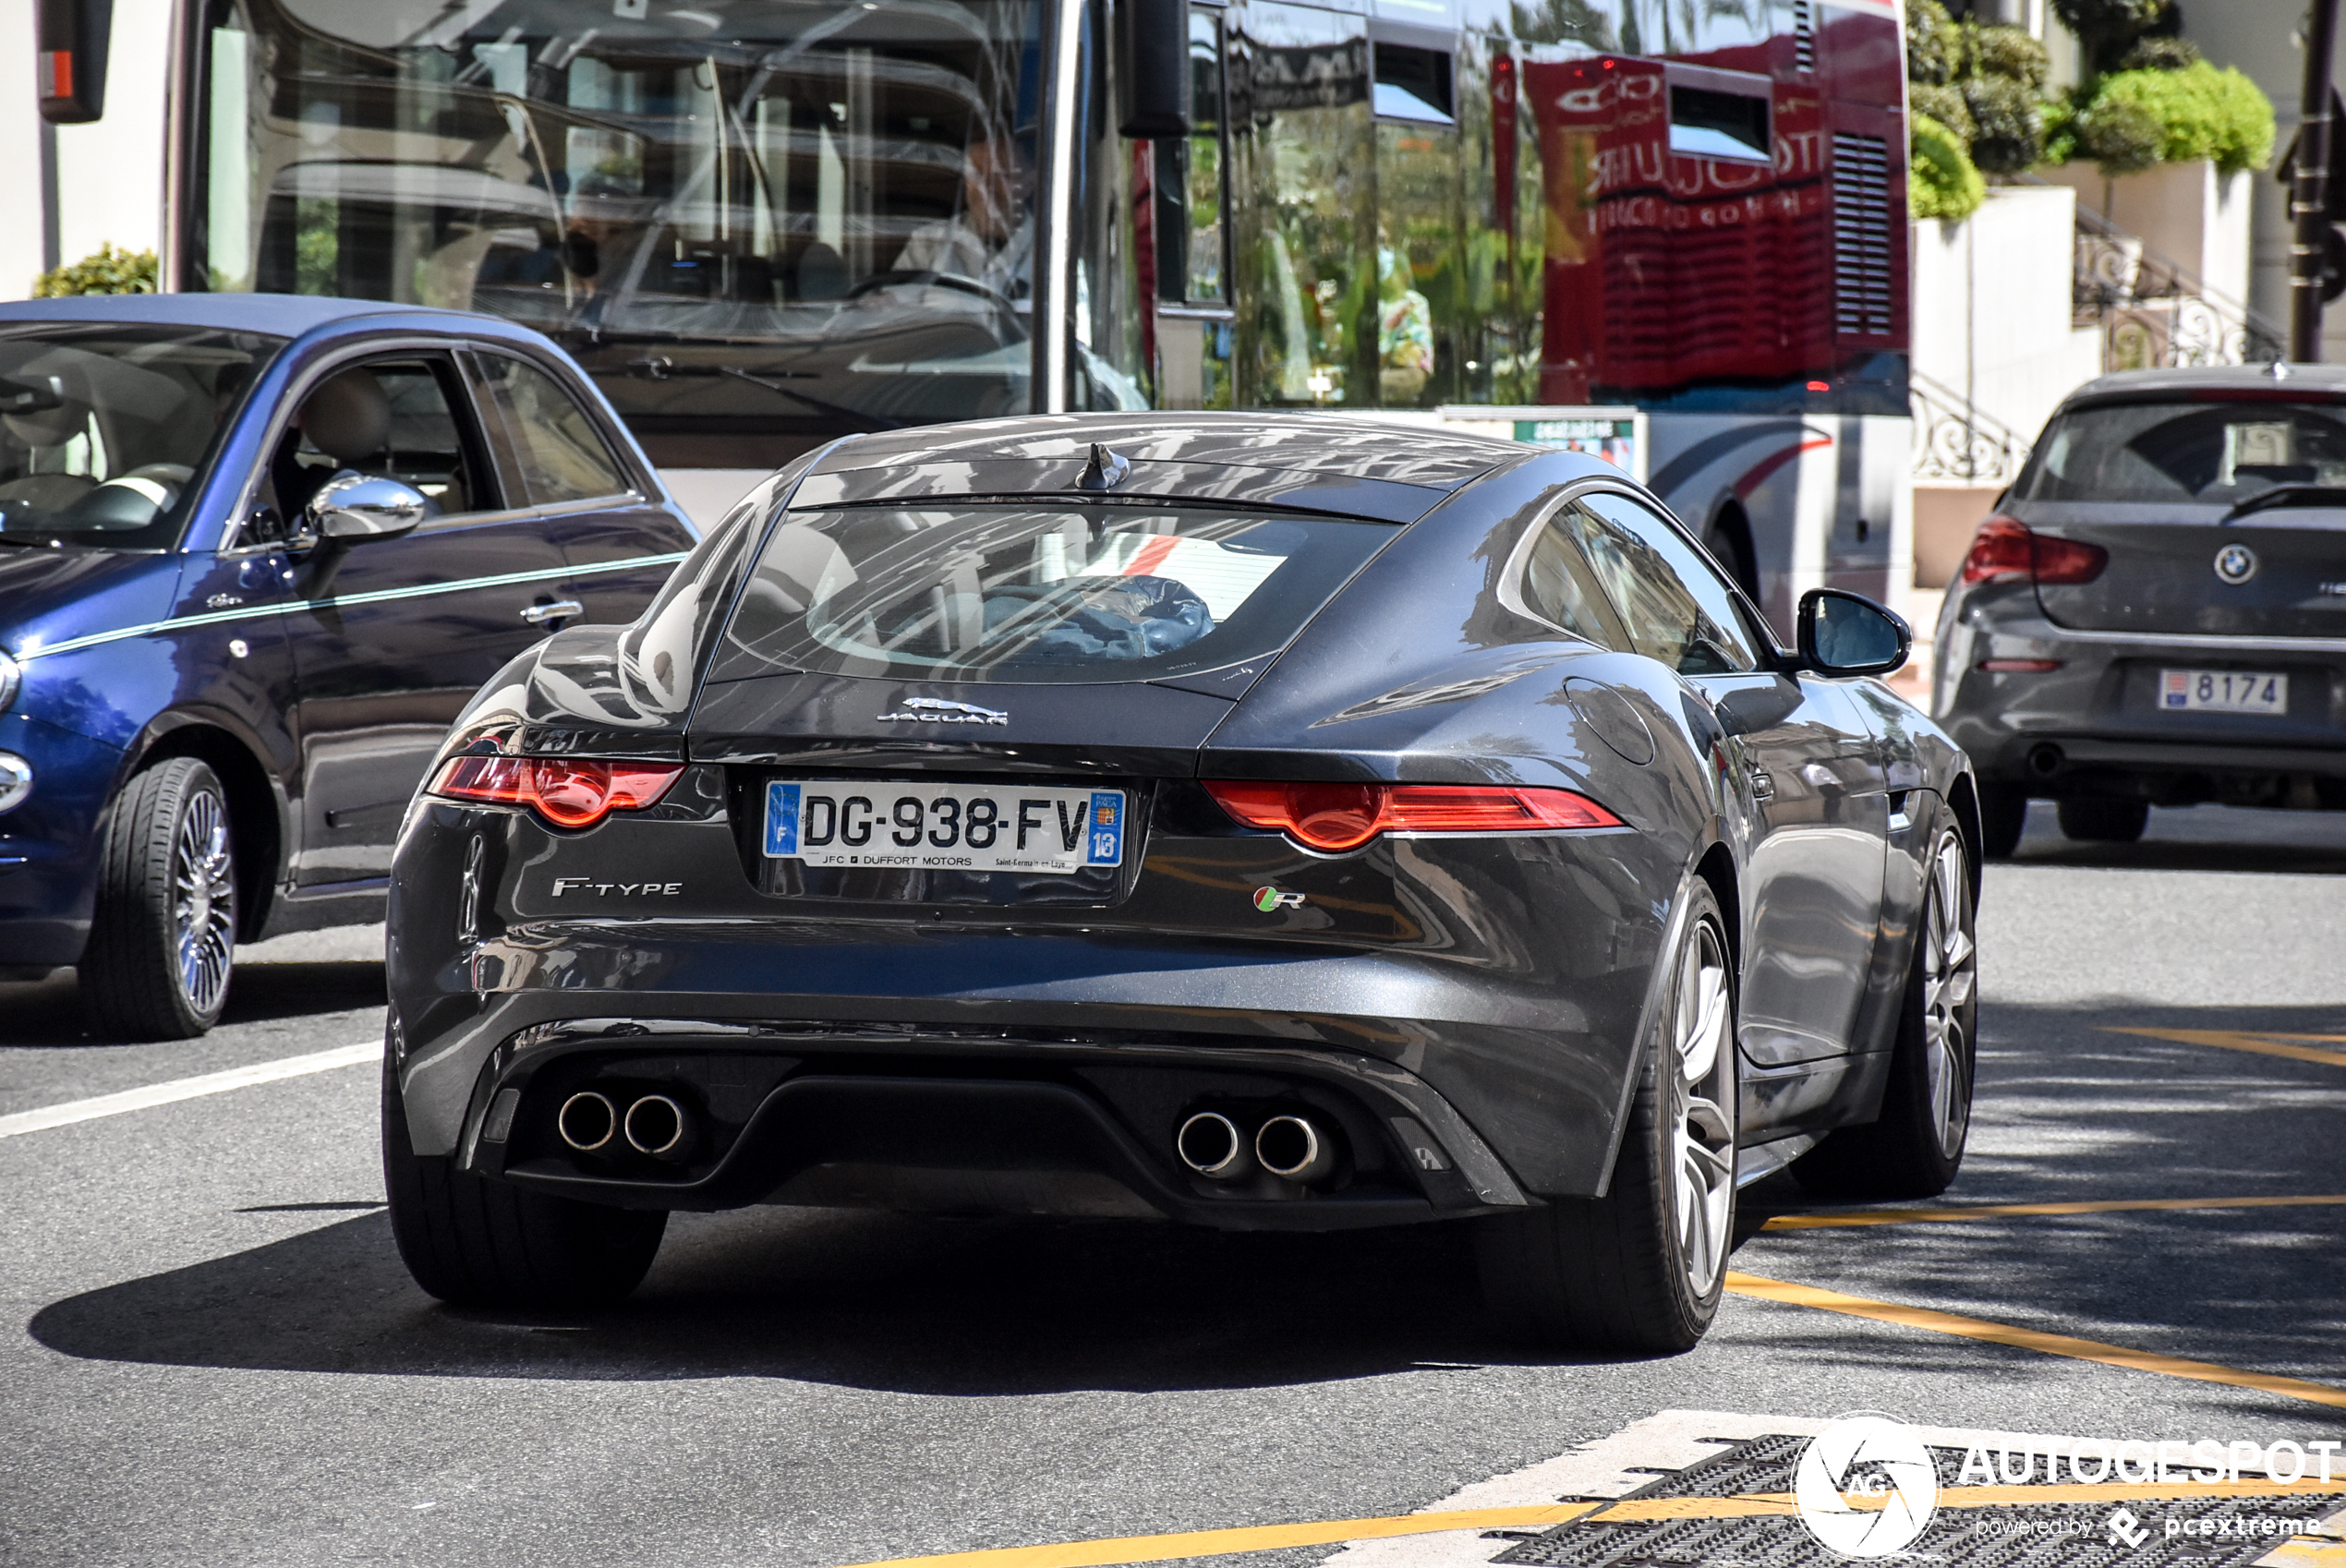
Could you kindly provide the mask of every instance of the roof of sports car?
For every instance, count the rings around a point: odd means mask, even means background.
[[[1109,486],[1119,497],[1143,496],[1273,504],[1397,521],[1413,520],[1457,488],[1493,470],[1536,455],[1523,445],[1425,425],[1378,422],[1324,414],[1160,412],[1040,416],[880,432],[843,440],[825,453],[799,484],[791,504],[795,508],[957,496],[1055,493],[1079,489],[1096,442],[1130,466]]]

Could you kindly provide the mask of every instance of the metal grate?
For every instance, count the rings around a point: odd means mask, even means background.
[[[2113,1544],[2109,1526],[2114,1506],[2102,1502],[1941,1510],[1902,1556],[1976,1568],[2170,1568],[2185,1560],[2195,1568],[2243,1568],[2274,1550],[2283,1538],[2168,1539],[2155,1523],[2134,1547]],[[1781,1515],[1627,1522],[1573,1521],[1517,1545],[1492,1561],[1504,1564],[1566,1565],[1570,1568],[1684,1568],[1687,1565],[1737,1563],[1746,1568],[1843,1568],[1846,1561],[1821,1545],[1795,1516]],[[1806,1436],[1771,1435],[1752,1439],[1625,1495],[1630,1498],[1692,1498],[1789,1493]],[[2164,1518],[2287,1517],[2307,1526],[2338,1508],[2334,1493],[2157,1501],[2134,1511]],[[1953,1488],[1961,1471],[1962,1449],[1932,1448],[1941,1489]]]
[[[1794,29],[1795,62],[1796,68],[1803,71],[1813,71],[1815,64],[1814,0],[1793,0],[1792,11]]]
[[[1892,262],[1889,217],[1889,162],[1887,142],[1878,138],[1836,133],[1833,139],[1835,328],[1840,334],[1887,335],[1892,330]]]

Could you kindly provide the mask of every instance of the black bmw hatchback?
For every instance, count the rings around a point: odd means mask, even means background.
[[[634,625],[567,630],[506,667],[460,718],[402,826],[393,868],[384,1143],[394,1233],[418,1282],[451,1301],[557,1304],[623,1296],[649,1268],[668,1211],[765,1203],[1173,1219],[1230,1229],[1319,1229],[1473,1218],[1490,1285],[1548,1332],[1609,1345],[1681,1348],[1701,1335],[1719,1300],[1737,1186],[1785,1165],[1836,1190],[1923,1193],[1944,1188],[1961,1159],[1971,1090],[1977,803],[1965,760],[1925,718],[1870,678],[1905,658],[1904,623],[1855,596],[1813,591],[1788,651],[1673,519],[1606,464],[1569,453],[1306,416],[1071,416],[852,438],[779,472],[711,532]]]

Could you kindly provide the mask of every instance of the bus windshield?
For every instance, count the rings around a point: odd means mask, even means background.
[[[768,466],[795,447],[840,432],[1027,409],[1041,53],[1036,0],[887,0],[886,5],[713,0],[696,7],[611,0],[231,0],[213,8],[203,56],[209,99],[195,276],[213,288],[381,298],[495,312],[548,332],[585,363],[659,463]],[[1095,406],[1140,406],[1132,383],[1086,355],[1081,396]]]

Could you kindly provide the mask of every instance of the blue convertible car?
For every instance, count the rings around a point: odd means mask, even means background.
[[[115,1036],[163,1039],[201,1033],[224,1007],[236,943],[284,931],[379,916],[395,828],[450,720],[491,674],[562,625],[635,617],[694,537],[682,513],[606,404],[556,348],[534,332],[486,317],[347,300],[200,294],[0,305],[0,979],[78,964],[90,1021]]]

